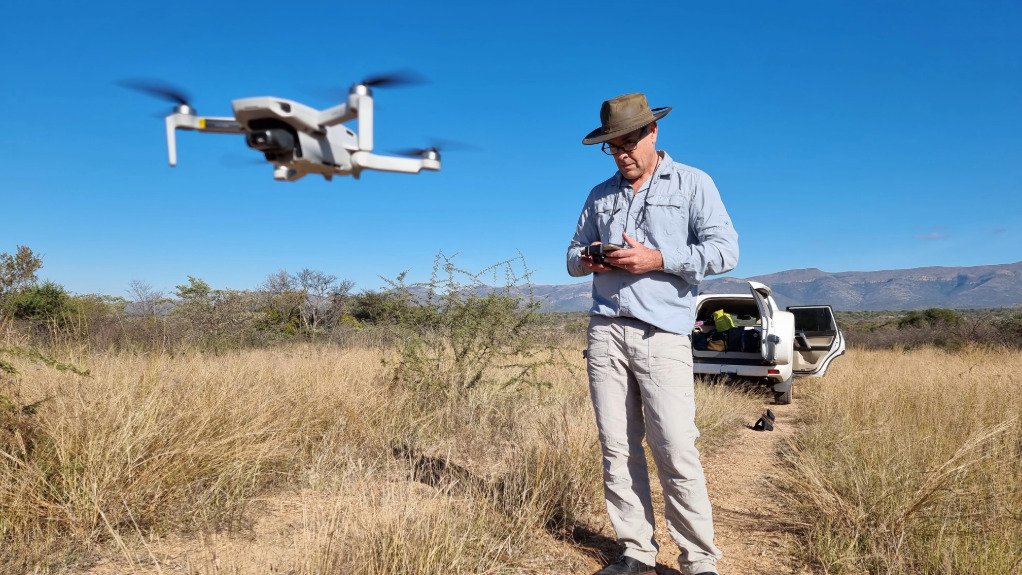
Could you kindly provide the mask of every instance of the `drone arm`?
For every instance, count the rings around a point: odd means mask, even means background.
[[[320,112],[318,120],[319,125],[323,127],[327,127],[351,120],[357,117],[357,109],[349,106],[347,102],[339,105],[329,108]]]
[[[175,167],[177,162],[176,147],[176,138],[177,118],[177,114],[167,115],[165,122],[166,124],[166,135],[168,151],[168,162],[171,167]]]
[[[378,155],[363,151],[357,151],[351,155],[351,160],[356,170],[367,169],[382,171],[406,173],[417,173],[424,169],[435,171],[440,170],[440,163],[438,159],[422,158],[406,158]]]
[[[244,133],[245,131],[241,124],[232,118],[218,117],[197,117],[197,131],[216,133]]]
[[[166,117],[166,125],[169,165],[173,167],[177,164],[176,149],[176,130],[181,129],[215,133],[244,133],[243,126],[232,118],[218,117],[200,117],[189,114],[175,113]]]
[[[354,91],[350,95],[347,102],[320,112],[318,119],[319,125],[323,128],[358,118],[358,149],[371,152],[374,144],[373,137],[374,106],[371,94]]]
[[[370,95],[366,94],[357,96],[358,108],[358,146],[360,150],[369,151],[373,150],[373,133],[374,111],[373,100]]]

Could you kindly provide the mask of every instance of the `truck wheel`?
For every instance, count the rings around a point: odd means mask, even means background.
[[[793,377],[789,377],[788,379],[782,382],[775,384],[773,388],[774,392],[774,398],[775,404],[782,405],[786,405],[792,402]]]
[[[789,405],[792,401],[792,391],[790,388],[786,391],[782,392],[774,392],[774,398],[775,404],[782,405]]]

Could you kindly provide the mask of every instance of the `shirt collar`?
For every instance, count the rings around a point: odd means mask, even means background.
[[[670,179],[674,170],[670,169],[674,162],[668,153],[664,150],[658,150],[658,154],[662,154],[660,163],[650,180],[644,184],[647,190],[651,187],[654,179]],[[614,180],[618,189],[623,190],[630,187],[630,183],[624,180],[623,176],[620,171],[616,171]]]

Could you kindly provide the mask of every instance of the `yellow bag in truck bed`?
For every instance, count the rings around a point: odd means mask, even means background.
[[[728,313],[721,309],[714,312],[712,316],[714,321],[716,331],[723,332],[735,327],[735,320],[733,315]]]

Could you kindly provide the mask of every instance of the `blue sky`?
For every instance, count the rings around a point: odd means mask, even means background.
[[[614,173],[612,160],[579,140],[597,125],[601,100],[626,92],[643,91],[653,106],[674,106],[662,123],[659,144],[676,159],[707,171],[718,185],[742,239],[738,277],[811,266],[836,271],[1007,263],[1022,259],[1022,7],[1018,2],[513,2],[354,2],[119,3],[100,2],[19,2],[8,5],[0,30],[3,125],[0,150],[7,162],[0,172],[0,252],[26,244],[45,258],[40,275],[74,292],[125,295],[130,281],[139,280],[170,293],[191,274],[217,287],[253,289],[275,270],[312,268],[355,281],[358,289],[371,289],[407,269],[412,280],[428,278],[435,253],[442,250],[471,270],[523,253],[536,283],[573,283],[562,263],[582,203],[591,186]],[[295,183],[278,182],[238,136],[178,132],[179,167],[168,168],[161,115],[170,105],[116,86],[123,78],[159,78],[186,89],[201,115],[229,115],[231,99],[272,94],[324,108],[343,98],[349,84],[370,74],[411,68],[430,80],[429,84],[377,91],[376,149],[416,148],[439,138],[476,147],[445,153],[443,171],[415,176],[370,172],[361,179],[308,177]]]

